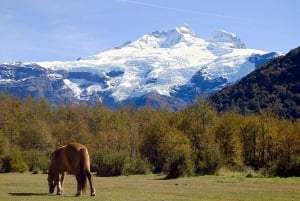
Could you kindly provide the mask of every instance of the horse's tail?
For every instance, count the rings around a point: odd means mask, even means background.
[[[80,148],[80,160],[79,171],[80,185],[82,192],[84,192],[85,194],[87,179],[86,170],[87,166],[86,166],[88,161],[89,164],[89,158],[88,153],[86,148],[82,148],[81,150]]]

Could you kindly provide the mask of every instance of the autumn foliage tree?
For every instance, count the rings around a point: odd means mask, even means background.
[[[159,148],[159,152],[163,161],[164,166],[163,167],[163,172],[167,173],[167,178],[176,178],[180,176],[190,176],[194,174],[194,165],[192,161],[192,151],[189,139],[183,133],[176,129],[167,127],[161,131],[164,135],[160,144]]]
[[[123,106],[116,110],[109,110],[100,103],[92,105],[69,103],[53,107],[44,99],[34,99],[29,96],[22,100],[16,97],[0,94],[0,172],[17,171],[21,172],[29,170],[35,172],[46,171],[49,161],[49,156],[55,147],[75,140],[88,146],[92,161],[92,168],[100,175],[138,174],[150,172],[157,173],[165,173],[168,178],[175,178],[181,176],[213,174],[223,166],[237,170],[242,170],[249,167],[257,171],[262,171],[274,175],[285,176],[300,175],[300,120],[279,119],[271,113],[261,111],[256,114],[243,115],[233,112],[218,114],[212,106],[205,100],[199,99],[190,107],[174,112],[167,109],[159,110],[147,106],[137,109],[132,106]]]

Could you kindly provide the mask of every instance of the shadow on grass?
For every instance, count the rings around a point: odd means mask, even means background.
[[[23,193],[9,193],[10,195],[15,196],[48,196],[51,194],[47,193],[27,193],[21,192]]]
[[[38,196],[50,196],[65,197],[75,197],[75,195],[59,195],[47,193],[28,193],[20,192],[16,193],[12,192],[14,193],[7,193],[10,194],[12,196],[18,196],[22,197],[20,196],[28,197],[33,196],[31,197]]]

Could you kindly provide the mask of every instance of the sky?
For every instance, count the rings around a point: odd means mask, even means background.
[[[300,46],[300,0],[251,0],[246,1],[236,0],[116,0],[0,0],[0,62],[24,61],[28,62],[41,61],[60,61],[75,60],[80,57],[88,56],[109,50],[128,41],[133,41],[146,34],[156,31],[167,31],[184,24],[188,24],[198,37],[207,38],[218,30],[226,30],[236,34],[249,48],[286,53],[291,49]]]

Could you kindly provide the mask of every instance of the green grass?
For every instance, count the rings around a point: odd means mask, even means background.
[[[285,201],[283,200],[293,201],[300,200],[300,178],[248,178],[242,174],[226,174],[218,176],[207,176],[184,178],[169,180],[163,180],[164,177],[159,175],[140,175],[132,176],[110,177],[105,178],[99,177],[94,177],[97,193],[96,197],[89,197],[89,188],[87,194],[78,198],[74,196],[76,188],[76,184],[74,176],[70,175],[66,175],[66,181],[64,191],[64,195],[60,196],[52,195],[47,194],[48,188],[46,179],[48,175],[35,175],[27,173],[21,174],[0,174],[0,200],[11,201],[27,201],[82,200],[117,201],[192,201],[196,200],[213,201],[218,201],[222,200],[235,201],[247,200],[252,201],[266,200],[264,201],[276,200]]]

